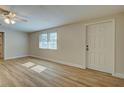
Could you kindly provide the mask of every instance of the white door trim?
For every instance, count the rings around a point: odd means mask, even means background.
[[[116,44],[115,40],[116,42],[116,37],[115,24],[115,19],[114,18],[112,19],[104,20],[90,23],[85,24],[82,26],[85,26],[85,31],[86,35],[85,40],[85,66],[84,67],[86,70],[87,66],[87,53],[86,49],[87,39],[87,26],[100,23],[109,22],[111,21],[113,24],[114,38],[114,52],[113,50],[114,54],[114,60],[113,58],[114,61],[111,63],[113,63],[112,72],[111,74],[114,74],[115,72],[115,62],[116,58],[115,60],[116,56],[115,58],[116,54],[115,56],[116,52],[115,54],[115,42]]]

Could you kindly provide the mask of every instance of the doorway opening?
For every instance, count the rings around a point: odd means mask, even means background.
[[[4,58],[4,32],[0,32],[0,62],[3,62]]]

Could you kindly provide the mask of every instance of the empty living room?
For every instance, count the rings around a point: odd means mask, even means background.
[[[0,5],[0,87],[124,87],[124,5]]]

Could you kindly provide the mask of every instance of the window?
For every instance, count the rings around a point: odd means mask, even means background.
[[[47,48],[48,44],[47,33],[43,33],[40,35],[39,42],[39,47],[42,48]]]
[[[48,49],[57,49],[57,32],[44,32],[40,34],[39,41],[39,48]]]

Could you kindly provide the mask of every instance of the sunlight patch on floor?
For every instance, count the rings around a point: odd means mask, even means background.
[[[28,63],[21,64],[21,65],[34,71],[38,73],[40,73],[46,70],[47,68],[45,66],[37,65],[36,64],[31,62],[26,62]]]
[[[28,68],[34,66],[35,64],[31,62],[28,62],[21,65],[24,66]]]
[[[30,69],[36,72],[40,73],[47,69],[46,67],[39,65],[33,67]]]

